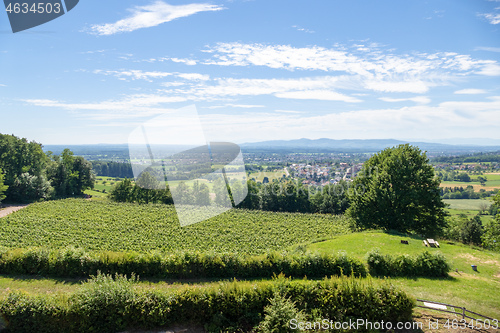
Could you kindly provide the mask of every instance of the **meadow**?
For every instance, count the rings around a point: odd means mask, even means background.
[[[475,192],[479,192],[482,188],[487,191],[491,191],[495,189],[500,189],[500,174],[496,173],[486,173],[479,176],[486,177],[487,181],[484,186],[477,182],[471,182],[449,181],[442,181],[439,187],[463,187],[464,189],[468,186],[472,186]],[[479,175],[469,175],[473,178],[477,178]]]
[[[36,203],[16,213],[0,219],[0,246],[12,248],[23,248],[36,246],[54,248],[61,248],[71,245],[88,250],[111,251],[136,251],[141,252],[155,250],[166,252],[179,251],[205,251],[259,254],[273,250],[279,250],[292,245],[327,239],[334,235],[349,232],[346,218],[333,216],[308,214],[274,213],[233,209],[204,222],[181,228],[173,206],[114,203],[106,200],[66,199],[57,201]]]
[[[403,254],[414,255],[426,250],[432,253],[440,253],[444,255],[452,267],[452,271],[449,278],[389,278],[392,283],[417,298],[462,306],[473,311],[496,318],[500,318],[500,298],[498,292],[500,288],[500,253],[488,251],[454,242],[439,241],[441,248],[431,248],[423,246],[421,238],[374,231],[335,236],[333,239],[308,245],[306,249],[323,253],[336,253],[340,251],[348,255],[365,261],[365,256],[371,249],[378,248],[382,254],[399,255]],[[478,265],[478,272],[473,271],[470,265]],[[407,240],[409,245],[402,244],[400,240]]]

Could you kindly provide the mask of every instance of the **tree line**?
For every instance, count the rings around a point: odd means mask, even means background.
[[[102,161],[91,161],[93,171],[96,175],[109,177],[124,178],[133,178],[134,176],[132,168],[131,163],[124,162]]]
[[[44,153],[40,143],[11,135],[0,134],[0,201],[5,200],[11,202],[31,202],[65,197],[82,195],[83,191],[94,186],[95,178],[91,164],[82,157],[74,155],[69,149],[65,149],[60,155],[55,155],[51,152]]]

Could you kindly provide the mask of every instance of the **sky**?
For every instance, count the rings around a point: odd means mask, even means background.
[[[11,134],[46,144],[68,144],[127,143],[132,132],[143,124],[157,123],[158,143],[191,144],[198,142],[200,127],[206,141],[228,141],[237,143],[307,138],[356,139],[394,139],[429,142],[498,144],[500,135],[500,0],[343,0],[306,1],[284,0],[178,1],[82,0],[73,10],[50,22],[22,32],[12,33],[6,11],[0,12],[0,133]]]

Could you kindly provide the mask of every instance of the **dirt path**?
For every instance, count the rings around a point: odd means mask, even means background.
[[[0,218],[2,218],[12,213],[24,208],[28,206],[28,204],[24,204],[22,205],[16,204],[18,205],[4,205],[0,206]]]

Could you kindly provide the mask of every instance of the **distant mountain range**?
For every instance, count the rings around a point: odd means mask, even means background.
[[[270,153],[274,152],[285,153],[320,153],[324,152],[339,153],[371,153],[380,151],[388,147],[392,147],[402,144],[409,143],[435,156],[445,154],[462,154],[486,152],[500,152],[500,143],[496,145],[451,144],[407,141],[391,139],[376,139],[362,140],[358,139],[350,140],[337,140],[324,138],[313,140],[304,138],[295,140],[277,140],[239,144],[243,152],[263,152]],[[95,160],[99,159],[106,160],[127,160],[129,157],[129,148],[127,144],[94,144],[92,145],[47,145],[43,147],[44,151],[51,151],[55,154],[60,154],[65,148],[69,148],[77,155],[83,156],[88,159]],[[157,145],[157,146],[166,152],[171,148],[176,152],[181,150],[193,148],[192,146]],[[463,138],[460,142],[467,142]]]
[[[469,152],[481,152],[496,151],[500,150],[500,144],[496,146],[472,145],[461,144],[457,145],[423,142],[415,142],[390,139],[375,139],[363,140],[359,139],[347,140],[337,140],[324,138],[313,140],[304,138],[295,140],[278,140],[249,143],[240,144],[242,150],[246,151],[261,150],[265,151],[274,150],[298,150],[302,151],[307,150],[313,152],[317,151],[360,152],[375,152],[386,148],[408,143],[418,147],[423,150],[436,153]]]

